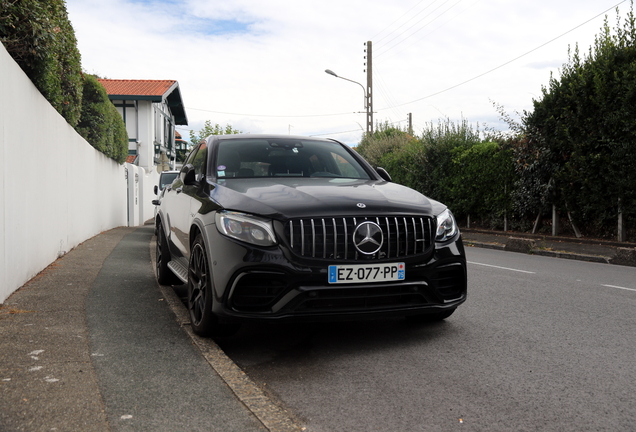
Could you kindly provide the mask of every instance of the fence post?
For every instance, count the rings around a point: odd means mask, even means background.
[[[626,233],[624,227],[623,215],[621,203],[621,199],[619,197],[618,202],[618,241],[621,242],[625,242],[626,240]]]
[[[552,236],[557,236],[559,233],[559,220],[556,205],[553,204],[552,209]]]

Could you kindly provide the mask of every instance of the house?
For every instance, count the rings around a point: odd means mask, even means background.
[[[129,137],[129,156],[127,161],[144,168],[148,172],[156,166],[161,170],[175,168],[175,157],[181,143],[175,141],[175,125],[188,125],[185,109],[181,96],[178,82],[174,80],[142,80],[98,79],[106,90],[110,99],[124,119]]]

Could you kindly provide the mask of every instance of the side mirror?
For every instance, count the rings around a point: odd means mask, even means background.
[[[188,164],[182,172],[182,180],[184,184],[185,185],[197,185],[195,169],[193,165],[189,164]]]
[[[389,174],[384,168],[380,167],[376,167],[376,171],[380,176],[382,179],[388,182],[391,182],[392,180],[391,176]]]
[[[157,195],[158,195],[158,185],[155,185],[154,188],[154,194]]]

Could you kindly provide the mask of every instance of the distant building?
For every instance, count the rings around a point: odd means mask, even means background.
[[[182,142],[175,142],[175,125],[188,125],[185,109],[182,101],[178,82],[174,80],[135,80],[99,79],[100,83],[105,87],[110,99],[122,116],[126,126],[129,138],[129,156],[128,161],[149,170],[158,165],[165,166],[166,159],[170,169],[175,169],[175,157]]]

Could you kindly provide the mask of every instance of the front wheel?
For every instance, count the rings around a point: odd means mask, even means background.
[[[239,327],[235,325],[223,324],[219,323],[217,317],[212,314],[212,307],[214,299],[212,276],[210,272],[203,238],[198,234],[191,248],[191,254],[189,263],[188,278],[188,306],[192,328],[195,333],[201,336],[228,336],[234,333]]]

